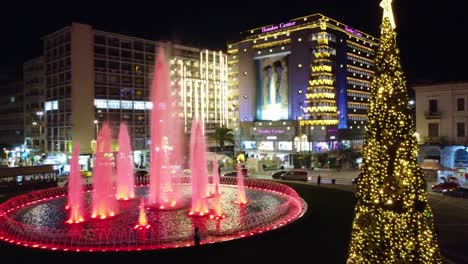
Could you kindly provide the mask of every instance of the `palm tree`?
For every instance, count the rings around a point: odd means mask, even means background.
[[[212,140],[216,141],[217,144],[219,148],[219,150],[223,150],[224,148],[225,142],[229,142],[233,144],[234,144],[235,141],[233,131],[232,129],[225,127],[217,127],[215,130],[214,134],[211,137]]]

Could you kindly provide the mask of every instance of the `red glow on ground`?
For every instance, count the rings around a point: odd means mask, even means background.
[[[27,206],[41,203],[45,203],[58,197],[63,197],[66,192],[65,188],[52,188],[14,197],[0,205],[0,211],[5,213],[0,215],[0,240],[16,245],[33,248],[39,248],[43,249],[82,252],[109,251],[124,251],[147,250],[193,246],[193,241],[182,240],[160,241],[158,236],[153,237],[157,240],[148,240],[147,235],[157,230],[158,224],[154,228],[146,215],[146,222],[134,224],[127,229],[114,230],[111,226],[106,231],[88,229],[89,234],[101,236],[100,245],[91,244],[85,239],[77,239],[70,230],[63,230],[26,225],[10,217]],[[287,199],[278,207],[272,208],[275,212],[281,210],[274,218],[270,218],[271,212],[267,214],[252,215],[246,214],[248,206],[239,206],[240,216],[244,213],[240,231],[236,230],[231,233],[220,233],[213,236],[206,240],[202,241],[203,244],[212,243],[256,235],[281,227],[295,220],[303,214],[305,209],[301,199],[294,190],[289,187],[273,182],[267,182],[259,180],[246,179],[245,189],[253,189],[281,196]],[[206,221],[217,221],[217,226],[235,216],[226,215],[218,212],[216,203],[211,202],[210,210],[198,211],[191,211],[187,214],[193,216],[206,217]],[[236,186],[235,180],[223,179],[223,185]],[[93,214],[93,218],[109,217],[116,213],[112,211],[107,215]],[[46,233],[54,235],[53,239],[45,239],[40,235]],[[133,242],[129,243],[131,236],[136,238]],[[14,230],[23,230],[18,233]],[[228,201],[224,200],[224,204]]]

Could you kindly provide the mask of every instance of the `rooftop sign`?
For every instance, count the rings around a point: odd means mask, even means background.
[[[356,30],[347,26],[345,26],[345,29],[346,31],[358,36],[362,37],[362,34]]]
[[[296,25],[296,24],[295,20],[294,22],[290,22],[282,23],[265,27],[262,27],[262,33],[268,32],[284,28],[287,28]]]

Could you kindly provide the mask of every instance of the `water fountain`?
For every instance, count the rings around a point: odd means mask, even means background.
[[[133,169],[134,168],[129,135],[126,123],[122,123],[120,127],[118,140],[119,146],[119,150],[117,156],[116,190],[117,194],[116,195],[117,199],[127,200],[135,197],[134,193],[135,181]]]
[[[202,216],[208,214],[208,200],[206,199],[208,195],[208,179],[206,155],[206,148],[205,143],[204,136],[202,132],[201,124],[199,120],[195,118],[192,123],[191,138],[191,143],[190,164],[192,171],[192,201],[190,215],[195,215]]]
[[[83,195],[83,185],[80,170],[79,160],[79,156],[80,148],[78,143],[73,146],[73,151],[70,163],[70,171],[68,185],[68,198],[67,209],[69,209],[70,218],[66,223],[79,223],[84,221]]]
[[[248,203],[247,199],[244,186],[244,176],[242,170],[242,168],[240,164],[238,164],[237,167],[237,199],[233,202],[237,204],[244,205]]]
[[[151,155],[150,176],[150,184],[149,203],[161,209],[175,207],[179,199],[179,195],[174,187],[171,177],[172,166],[181,165],[182,159],[182,154],[181,150],[182,146],[182,127],[179,119],[178,110],[175,106],[176,102],[175,98],[171,96],[169,74],[166,58],[162,49],[160,47],[155,64],[152,85],[152,100],[153,108],[151,114],[151,144],[150,151]]]
[[[99,132],[93,174],[93,186],[85,185],[82,191],[76,191],[81,186],[76,182],[76,166],[78,147],[74,148],[69,188],[51,188],[13,197],[0,205],[0,241],[28,247],[53,250],[76,251],[123,251],[160,249],[193,246],[193,229],[198,226],[203,235],[202,244],[213,243],[256,235],[285,225],[299,218],[306,211],[306,205],[292,188],[275,182],[244,178],[240,167],[238,177],[216,177],[217,169],[213,171],[213,179],[209,182],[204,136],[199,122],[195,120],[192,126],[190,161],[192,175],[184,176],[181,172],[183,142],[181,141],[183,130],[178,121],[178,112],[170,95],[169,76],[165,57],[160,49],[157,59],[152,89],[153,110],[151,120],[151,156],[150,185],[137,183],[134,187],[134,199],[118,200],[120,191],[119,186],[125,186],[119,175],[114,186],[113,163],[113,155],[111,151],[111,133],[108,125],[104,124]],[[120,142],[120,153],[130,153],[125,143]],[[83,214],[70,215],[74,208],[83,209]],[[117,166],[123,165],[121,157],[117,156]],[[207,193],[214,187],[214,194]],[[149,205],[145,209],[145,197]],[[74,224],[66,224],[69,219]],[[71,208],[64,210],[66,204]],[[85,222],[76,223],[77,219]],[[79,200],[83,202],[78,208]]]
[[[96,149],[95,165],[93,171],[93,195],[92,219],[97,217],[104,219],[107,217],[115,215],[117,210],[117,204],[115,200],[115,195],[113,171],[113,164],[111,148],[112,140],[111,131],[108,124],[104,123],[98,135]]]

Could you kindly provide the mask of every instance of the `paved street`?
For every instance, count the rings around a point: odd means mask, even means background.
[[[433,211],[435,223],[439,237],[439,242],[445,263],[451,264],[454,263],[468,263],[468,252],[465,245],[468,245],[468,199],[457,198],[445,196],[439,193],[433,192],[429,189],[429,203]],[[313,185],[317,186],[316,178],[320,174],[322,178],[321,188],[336,189],[351,192],[355,192],[355,188],[351,183],[352,179],[360,172],[356,170],[349,170],[340,172],[332,171],[311,171],[312,180],[309,182],[303,182],[295,181],[297,184],[301,183],[305,185]],[[260,173],[256,174],[252,174],[250,177],[266,179],[271,179],[270,173]],[[336,184],[330,184],[332,178],[336,178]],[[432,183],[428,183],[428,189],[430,187]],[[281,182],[284,180],[275,180]]]

